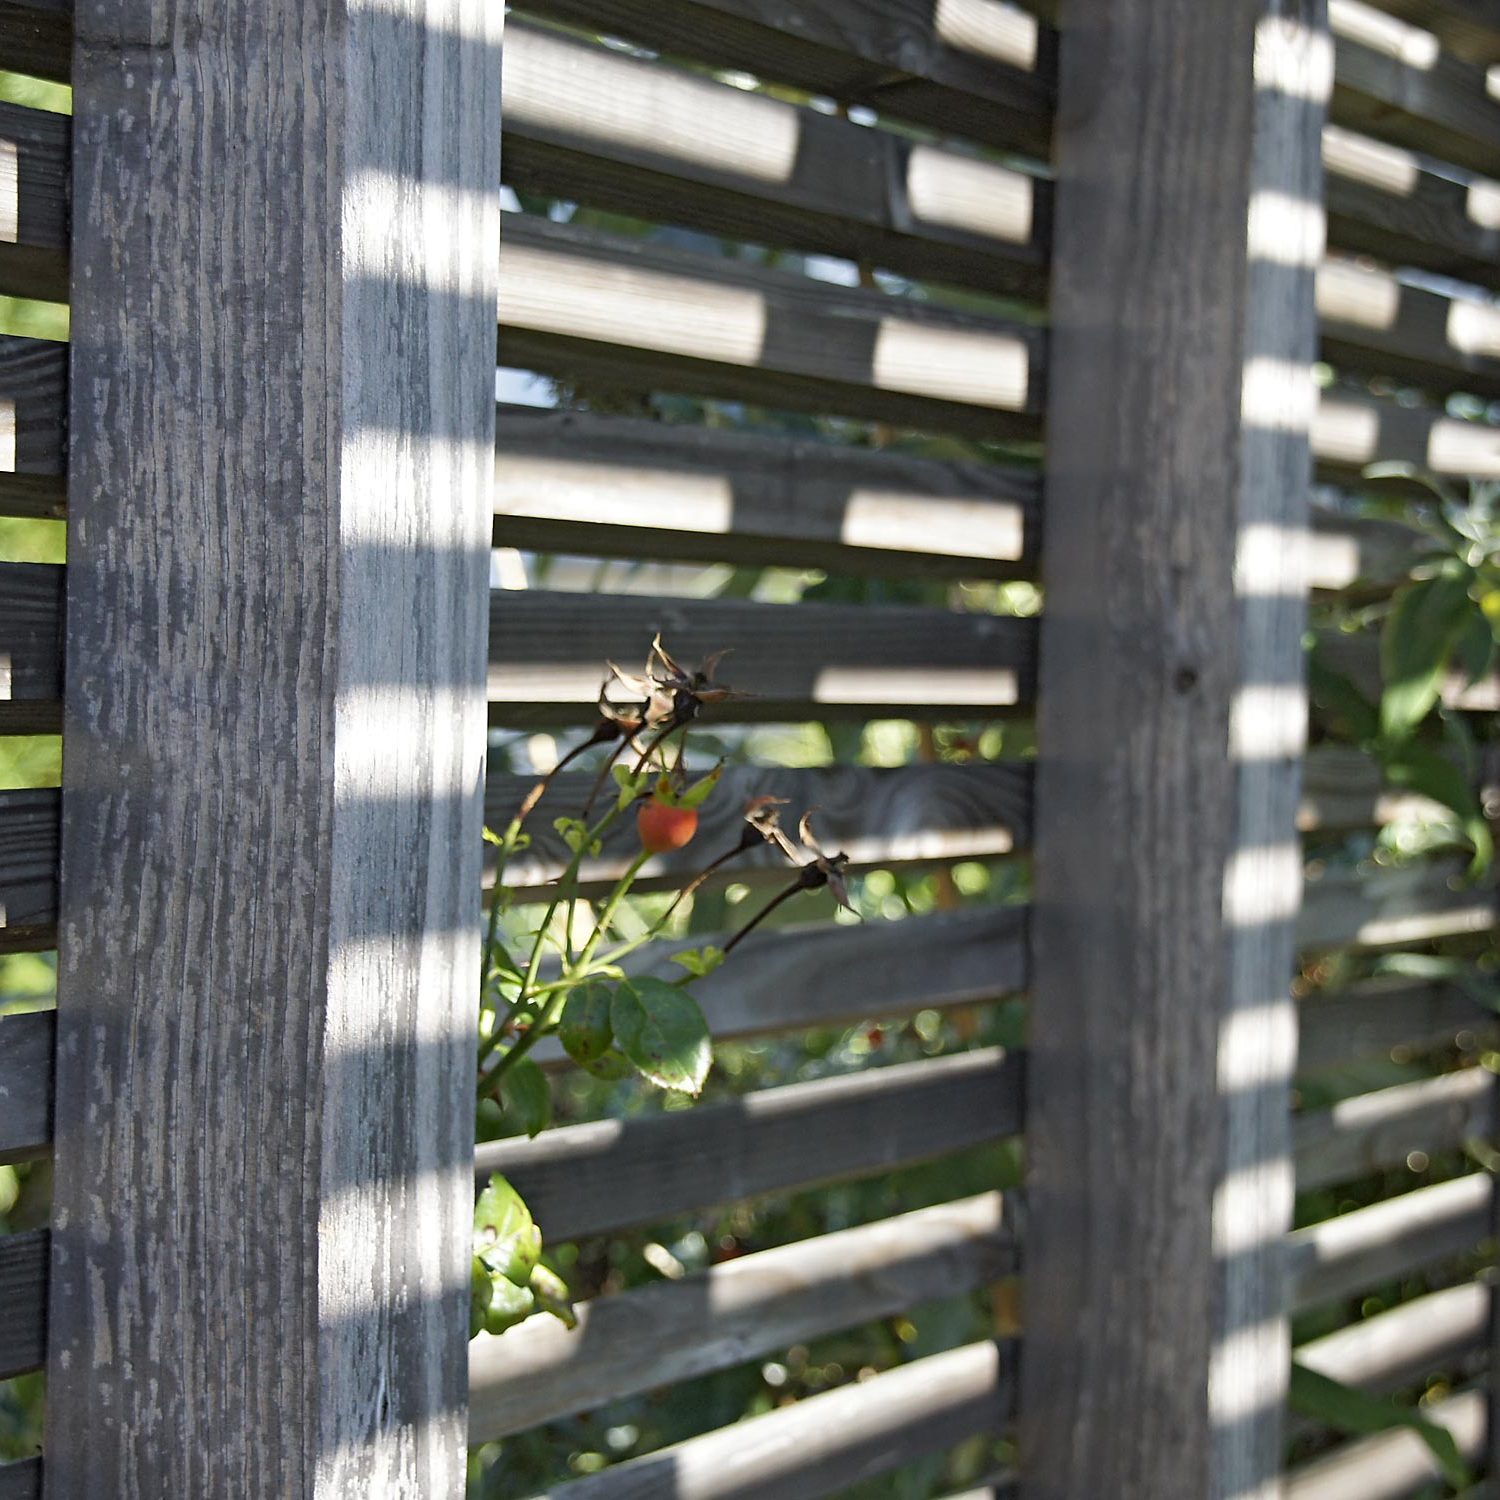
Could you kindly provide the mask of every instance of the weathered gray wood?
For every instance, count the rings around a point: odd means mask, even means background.
[[[923,1301],[964,1294],[1016,1270],[1014,1234],[998,1193],[929,1208],[727,1261],[704,1273],[578,1304],[579,1328],[571,1331],[554,1319],[534,1318],[499,1338],[481,1334],[469,1351],[470,1442],[488,1441],[649,1389],[694,1378],[835,1331],[896,1314]]]
[[[514,188],[755,242],[848,257],[929,281],[950,281],[1032,299],[1045,292],[1048,185],[1007,168],[925,144],[604,48],[583,44],[523,23],[510,28],[504,76],[505,177]]]
[[[51,564],[0,564],[0,733],[55,732],[58,724],[58,708],[62,687],[62,641],[64,570]]]
[[[84,5],[77,18],[75,66],[73,283],[67,716],[60,926],[56,1160],[46,1434],[49,1497],[452,1495],[463,1489],[474,989],[477,977],[485,594],[490,546],[499,152],[499,8],[479,0],[406,0],[328,9],[291,0]]]
[[[1339,592],[1354,590],[1388,592],[1395,583],[1404,580],[1422,549],[1422,540],[1414,531],[1397,523],[1328,513],[1315,510],[1309,540],[1308,582],[1314,591]]]
[[[0,1018],[0,1161],[15,1162],[43,1154],[51,1143],[55,1022],[54,1012],[37,1012]]]
[[[67,365],[67,348],[63,344],[0,335],[0,514],[53,515],[61,513]]]
[[[481,1144],[475,1153],[474,1174],[480,1182],[501,1171],[522,1193],[549,1242],[557,1243],[632,1225],[664,1221],[700,1208],[894,1169],[1017,1133],[1021,1127],[1021,1059],[990,1049],[750,1093],[730,1102],[683,1111],[552,1129],[533,1140],[506,1140]]]
[[[48,1233],[42,1230],[0,1236],[0,1380],[39,1368],[47,1355],[44,1335],[48,1274]]]
[[[1040,479],[1033,471],[973,462],[945,462],[818,441],[558,411],[545,412],[502,406],[497,414],[496,544],[601,555],[827,567],[830,571],[954,578],[1029,576],[1034,567],[1040,520]]]
[[[40,1457],[0,1465],[0,1500],[41,1500],[43,1467]]]
[[[1441,393],[1459,390],[1490,396],[1500,395],[1500,311],[1474,298],[1453,297],[1399,283],[1391,272],[1331,259],[1323,264],[1316,281],[1323,358],[1338,367],[1376,374],[1399,375]]]
[[[1281,1238],[1292,1204],[1287,1114],[1296,1027],[1286,992],[1301,867],[1295,831],[1301,744],[1303,570],[1298,543],[1308,515],[1315,271],[1321,254],[1322,10],[1319,2],[1255,5],[1184,0],[1062,0],[1048,427],[1047,538],[1044,554],[1036,845],[1027,1258],[1019,1466],[1027,1500],[1108,1494],[1121,1500],[1200,1500],[1274,1493],[1287,1340]]]
[[[740,68],[773,82],[783,82],[1004,148],[1047,156],[1056,63],[1056,36],[1004,0],[942,11],[923,0],[714,0],[530,0],[528,10],[594,32],[602,31],[715,66]]]
[[[1317,634],[1317,650],[1321,660],[1330,668],[1346,676],[1371,700],[1379,699],[1382,680],[1380,672],[1378,638],[1372,634],[1322,630]],[[1444,682],[1441,693],[1443,705],[1467,712],[1490,713],[1500,709],[1500,672],[1493,671],[1473,684],[1458,671],[1452,672]]]
[[[1381,1391],[1400,1388],[1428,1375],[1452,1367],[1484,1342],[1488,1318],[1488,1289],[1478,1282],[1469,1282],[1418,1298],[1299,1346],[1294,1354],[1298,1362],[1333,1379],[1367,1389]]]
[[[1494,1106],[1495,1076],[1480,1067],[1397,1086],[1344,1100],[1330,1109],[1298,1116],[1293,1132],[1298,1188],[1304,1191],[1351,1180],[1404,1163],[1413,1151],[1428,1155],[1462,1148],[1467,1141],[1485,1136]]]
[[[1287,1475],[1286,1500],[1403,1500],[1441,1476],[1432,1451],[1418,1434],[1405,1428],[1351,1441],[1296,1468]],[[1483,1452],[1485,1428],[1485,1399],[1482,1391],[1468,1391],[1422,1407],[1422,1416],[1449,1429],[1463,1454],[1471,1462]]]
[[[1303,952],[1319,952],[1347,946],[1373,948],[1423,942],[1436,938],[1491,931],[1496,923],[1496,907],[1494,890],[1459,884],[1461,865],[1446,860],[1370,873],[1332,868],[1310,879],[1297,924],[1297,945]]]
[[[69,118],[0,102],[0,292],[43,300],[66,301],[67,295]]]
[[[600,379],[629,388],[679,390],[993,438],[1037,435],[1042,393],[1044,338],[1038,327],[857,288],[839,288],[795,273],[752,268],[740,261],[689,253],[520,215],[508,215],[502,238],[499,361],[572,379]]]
[[[1500,63],[1500,17],[1486,0],[1382,0],[1381,8],[1435,34],[1455,56],[1487,67]]]
[[[60,797],[56,789],[0,791],[0,951],[37,951],[55,946],[56,902]]]
[[[1300,1030],[1298,1072],[1311,1073],[1404,1045],[1418,1051],[1451,1044],[1458,1033],[1495,1024],[1493,1016],[1481,1009],[1474,999],[1454,984],[1416,983],[1393,976],[1363,982],[1343,990],[1316,994],[1298,1004]]]
[[[64,83],[69,81],[71,66],[71,0],[0,0],[0,54],[9,70]]]
[[[819,1500],[979,1433],[999,1433],[1014,1403],[1011,1346],[990,1343],[969,1345],[911,1362],[867,1380],[856,1382],[545,1491],[558,1500],[759,1500]]]
[[[1455,1257],[1475,1247],[1488,1231],[1493,1185],[1486,1173],[1479,1172],[1394,1197],[1297,1231],[1286,1238],[1286,1258],[1295,1309],[1300,1310],[1360,1292],[1380,1282]]]
[[[1302,799],[1298,821],[1302,831],[1341,831],[1381,826],[1405,817],[1438,812],[1438,805],[1420,795],[1385,788],[1378,762],[1362,750],[1327,744],[1310,751],[1305,760]]]
[[[1398,54],[1402,43],[1393,40],[1390,51],[1356,39],[1363,31],[1353,24],[1356,11],[1369,11],[1368,5],[1343,6],[1340,0],[1330,0],[1330,18],[1335,31],[1335,84],[1330,111],[1337,122],[1483,174],[1494,174],[1500,151],[1500,103],[1488,93],[1484,68],[1433,50],[1409,62]]]
[[[903,718],[982,717],[1029,702],[1034,689],[1035,620],[907,607],[862,607],[804,603],[793,607],[739,601],[567,594],[528,590],[492,595],[489,686],[492,719],[515,723],[592,721],[607,659],[635,670],[658,631],[674,657],[691,664],[728,647],[718,676],[750,697],[713,705],[702,722],[789,718],[835,719],[899,713]]]
[[[1329,243],[1337,249],[1373,256],[1389,264],[1414,265],[1494,288],[1500,278],[1500,227],[1491,216],[1473,212],[1483,193],[1429,169],[1415,153],[1332,126],[1323,134]]]
[[[852,869],[995,857],[1028,845],[1031,768],[1026,762],[962,765],[923,764],[887,769],[846,766],[811,769],[728,766],[700,815],[697,835],[687,848],[651,859],[641,871],[641,888],[678,886],[740,843],[745,805],[754,797],[770,795],[786,799],[781,825],[793,835],[804,812],[815,808],[814,829],[823,846],[847,853]],[[556,777],[527,825],[532,846],[508,863],[505,883],[532,892],[561,875],[572,855],[552,826],[553,817],[580,815],[598,779],[593,771]],[[640,852],[639,836],[628,816],[605,834],[600,855],[586,858],[580,870],[581,889],[595,892],[614,883]],[[491,776],[486,793],[486,818],[491,827],[505,827],[538,780],[535,776]],[[752,874],[774,880],[789,868],[785,855],[764,844],[722,867],[723,880],[741,880]],[[5,827],[0,793],[0,830]]]

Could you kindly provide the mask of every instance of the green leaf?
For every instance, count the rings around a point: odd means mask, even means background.
[[[531,1290],[535,1297],[538,1311],[549,1313],[571,1330],[577,1328],[578,1320],[566,1285],[560,1277],[546,1266],[539,1264],[532,1276]]]
[[[1459,1490],[1473,1483],[1452,1434],[1414,1410],[1339,1383],[1294,1361],[1291,1370],[1289,1398],[1291,1406],[1303,1415],[1347,1434],[1372,1434],[1406,1426],[1418,1434],[1428,1446],[1448,1483]]]
[[[540,1255],[541,1235],[521,1197],[501,1174],[492,1174],[476,1203],[474,1218],[474,1253],[491,1270],[518,1287],[526,1287]]]
[[[699,949],[685,950],[672,955],[671,961],[681,966],[693,977],[702,977],[714,971],[725,961],[726,955],[721,948],[711,945],[707,945]]]
[[[1456,568],[1438,576],[1415,581],[1399,590],[1382,632],[1380,649],[1383,685],[1380,713],[1382,733],[1392,739],[1403,739],[1422,721],[1438,700],[1443,677],[1457,639],[1467,621],[1472,604],[1467,594],[1473,575],[1471,569]]]
[[[629,977],[616,988],[611,1009],[612,1026],[619,1050],[645,1078],[662,1088],[697,1096],[713,1063],[709,1030],[699,1007],[685,989],[654,977]]]
[[[484,1330],[486,1318],[492,1301],[493,1280],[489,1269],[479,1257],[472,1258],[471,1281],[470,1332],[471,1339]]]
[[[1310,695],[1315,703],[1329,715],[1341,722],[1349,737],[1357,744],[1368,743],[1377,737],[1379,730],[1379,715],[1374,705],[1364,696],[1350,679],[1325,665],[1315,650],[1308,661]]]
[[[617,810],[622,811],[633,801],[644,793],[651,779],[650,773],[635,773],[627,765],[616,763],[611,769],[611,774],[618,789]]]
[[[617,1081],[633,1075],[635,1070],[622,1053],[612,1048],[602,1055],[588,1062],[579,1064],[584,1070],[593,1076],[606,1081]]]
[[[553,826],[569,850],[576,854],[582,849],[588,833],[588,826],[581,819],[565,816],[558,816],[553,821]]]
[[[500,1102],[508,1119],[523,1130],[526,1135],[533,1138],[550,1124],[552,1110],[550,1089],[544,1071],[529,1057],[521,1057],[502,1073],[500,1088]]]
[[[1392,784],[1420,793],[1456,813],[1463,832],[1475,850],[1469,873],[1477,877],[1489,867],[1493,857],[1493,840],[1477,794],[1461,767],[1435,747],[1417,742],[1406,742],[1388,754],[1384,764],[1387,778]]]
[[[1475,683],[1487,674],[1494,656],[1496,643],[1494,628],[1483,609],[1476,605],[1472,614],[1461,629],[1454,646],[1454,655],[1458,664],[1463,670],[1468,683]]]
[[[537,1311],[537,1301],[530,1287],[516,1286],[502,1276],[492,1280],[492,1298],[485,1317],[484,1330],[493,1335],[499,1334],[520,1323]]]
[[[611,988],[604,983],[588,982],[569,992],[560,1018],[558,1035],[563,1048],[576,1063],[587,1065],[601,1057],[612,1047],[613,1035],[610,1022]]]
[[[699,808],[715,788],[725,766],[722,760],[712,771],[677,796],[676,805],[691,809]]]

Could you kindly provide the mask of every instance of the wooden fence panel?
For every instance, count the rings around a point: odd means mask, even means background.
[[[1195,1500],[1274,1494],[1287,1342],[1281,1237],[1292,1210],[1287,1101],[1296,1027],[1287,991],[1301,863],[1294,828],[1302,735],[1300,642],[1315,322],[1313,276],[1321,255],[1320,145],[1330,52],[1318,3],[1253,6],[1197,0],[1062,0],[1050,401],[1047,496],[1049,536],[1070,544],[1044,550],[1032,1034],[1027,1131],[1029,1201],[1021,1419],[1023,1492],[1033,1499]]]
[[[499,134],[499,9],[483,0],[392,0],[327,9],[289,0],[85,8],[75,42],[73,309],[68,645],[46,1482],[50,1498],[460,1493],[464,1483],[464,1344],[467,1321],[484,660],[490,532]]]

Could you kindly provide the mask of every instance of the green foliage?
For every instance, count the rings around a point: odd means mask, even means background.
[[[1455,647],[1478,609],[1468,593],[1474,578],[1473,570],[1456,563],[1437,576],[1415,580],[1398,591],[1380,639],[1383,689],[1380,707],[1380,730],[1389,740],[1398,741],[1410,735],[1435,706]]]
[[[699,1006],[684,989],[651,976],[625,979],[616,986],[611,1005],[611,1026],[620,1052],[649,1081],[662,1088],[697,1096],[701,1091],[712,1061],[709,1031]]]

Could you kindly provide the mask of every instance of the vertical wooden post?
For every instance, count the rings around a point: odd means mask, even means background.
[[[216,1497],[461,1494],[464,1480],[467,1227],[471,1210],[472,1107],[498,232],[499,12],[495,0],[82,0],[77,15],[69,564],[54,1223],[45,1457],[49,1496]]]
[[[1275,1495],[1288,1353],[1280,1252],[1292,1198],[1287,1089],[1296,1045],[1288,987],[1301,866],[1294,821],[1305,713],[1300,643],[1315,323],[1312,280],[1322,246],[1319,143],[1332,62],[1318,0],[1063,0],[1041,676],[1032,1047],[1027,1128],[1030,1176],[1022,1402],[1022,1466],[1027,1500],[1247,1500]]]

